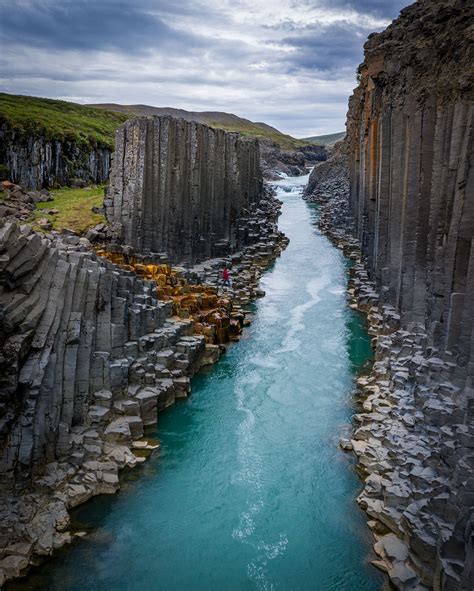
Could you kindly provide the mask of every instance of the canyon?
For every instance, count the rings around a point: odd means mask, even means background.
[[[105,221],[90,240],[73,232],[39,231],[11,220],[0,223],[0,518],[0,584],[22,576],[70,542],[72,551],[44,571],[49,589],[76,589],[100,576],[103,588],[118,589],[127,581],[140,580],[144,589],[162,576],[168,587],[223,588],[231,571],[240,588],[348,588],[362,591],[389,588],[405,591],[471,591],[474,578],[474,93],[473,7],[462,0],[424,0],[407,7],[385,31],[369,36],[348,111],[346,138],[331,147],[328,160],[316,163],[308,178],[284,176],[301,171],[272,162],[259,140],[167,114],[125,120],[116,131],[115,152],[77,154],[74,177],[107,182],[104,199]],[[68,179],[58,162],[64,146],[27,142],[18,159],[9,156],[9,165],[25,186],[39,187]],[[115,501],[120,510],[101,513],[98,500],[78,511],[97,513],[93,534],[72,525],[70,511],[96,496],[114,493],[125,488]],[[87,553],[100,531],[111,536],[111,549]],[[144,468],[144,480],[127,485],[127,468]],[[127,562],[132,544],[141,570]],[[222,269],[230,269],[232,286],[222,284]],[[354,498],[368,517],[368,529],[354,505]],[[353,452],[362,490],[358,490],[351,458]],[[262,163],[270,163],[265,174],[274,184],[263,183]],[[69,575],[89,565],[79,581]],[[197,383],[196,401],[187,398]],[[137,518],[147,535],[134,527]]]
[[[377,541],[375,548],[380,557],[378,566],[387,572],[397,588],[470,589],[474,578],[473,382],[474,372],[474,300],[473,296],[474,246],[473,79],[472,25],[473,10],[463,2],[424,2],[409,7],[382,33],[371,36],[365,46],[365,60],[359,69],[359,85],[349,102],[346,142],[320,170],[316,168],[304,197],[323,204],[322,227],[355,261],[349,292],[354,306],[368,314],[377,357],[371,374],[358,382],[359,398],[363,404],[352,442],[344,441],[341,445],[356,452],[366,485],[358,500],[370,517]]]
[[[161,449],[136,471],[122,477],[119,495],[97,497],[74,511],[76,528],[87,535],[28,577],[29,588],[71,591],[97,586],[115,591],[126,587],[175,589],[216,590],[225,588],[250,589],[278,586],[293,588],[346,588],[356,591],[377,591],[384,577],[364,559],[370,548],[370,533],[353,499],[360,489],[351,458],[340,452],[337,434],[352,414],[351,391],[355,372],[363,368],[372,354],[363,316],[345,305],[346,259],[317,228],[318,208],[306,205],[300,197],[307,177],[289,177],[275,184],[278,199],[283,203],[278,225],[290,241],[286,249],[264,273],[259,284],[266,294],[251,304],[252,323],[212,368],[192,378],[193,395],[159,414],[157,425],[145,437],[160,440]]]
[[[222,178],[228,182],[229,196],[247,206],[232,208],[219,229],[222,241],[220,251],[226,258],[207,261],[205,266],[172,269],[169,263],[184,253],[173,251],[174,242],[169,242],[170,254],[150,252],[148,243],[135,242],[134,259],[126,242],[94,253],[87,238],[68,233],[37,234],[30,226],[7,222],[0,226],[2,324],[1,333],[1,427],[2,513],[0,537],[3,547],[0,568],[4,580],[18,575],[29,565],[71,540],[67,510],[98,494],[115,492],[119,485],[117,470],[138,465],[144,459],[132,452],[150,453],[159,446],[142,438],[145,426],[156,423],[157,413],[190,393],[190,377],[204,365],[215,363],[221,354],[222,344],[238,333],[245,317],[238,304],[260,295],[257,278],[286,245],[285,239],[276,227],[280,204],[270,193],[263,191],[258,163],[258,144],[208,127],[166,118],[154,121],[143,119],[127,124],[118,133],[118,145],[126,130],[136,134],[139,128],[169,127],[198,133],[201,144],[219,139],[230,148],[217,154],[214,162],[223,164],[227,155],[230,169]],[[172,193],[169,188],[179,172],[175,153],[162,139],[162,151],[157,162],[162,167],[160,177],[168,191],[166,209],[175,199],[175,206],[183,208],[191,185],[183,183]],[[137,182],[128,202],[133,212],[140,212],[143,194],[138,188],[147,183],[148,166],[132,167],[124,172],[134,171]],[[197,165],[203,165],[202,199],[212,201],[213,183],[221,180],[200,151]],[[222,291],[215,287],[223,265],[232,266],[235,274],[233,288]],[[208,208],[189,210],[197,227],[208,229]],[[115,169],[111,180],[112,204],[123,203]],[[123,215],[124,223],[132,225],[134,237],[143,219]],[[142,152],[131,149],[126,154],[132,164]],[[201,251],[190,251],[186,261],[191,264]],[[153,194],[155,206],[160,206],[158,191]],[[190,165],[190,159],[182,158],[181,166]],[[232,233],[242,238],[232,241]]]

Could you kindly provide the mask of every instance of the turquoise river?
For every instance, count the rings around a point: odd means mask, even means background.
[[[89,539],[79,540],[13,588],[60,591],[231,591],[235,590],[368,591],[380,589],[381,577],[369,562],[370,538],[364,515],[354,502],[361,485],[354,471],[353,458],[339,449],[338,438],[347,428],[354,410],[351,395],[354,378],[371,354],[362,318],[346,306],[347,261],[317,228],[317,207],[305,203],[300,197],[308,177],[292,178],[278,182],[278,195],[284,202],[280,226],[290,239],[289,247],[261,279],[267,296],[254,304],[254,321],[241,340],[208,372],[193,378],[193,396],[159,416],[156,434],[162,445],[161,453],[124,477],[122,490],[115,496],[97,498],[76,511],[75,519],[90,532]]]

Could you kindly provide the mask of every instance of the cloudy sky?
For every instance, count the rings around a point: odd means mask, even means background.
[[[298,137],[343,130],[348,97],[355,86],[355,69],[362,59],[362,46],[369,32],[382,30],[412,0],[0,0],[0,88],[6,92],[55,98],[84,103],[95,102],[138,103],[198,110],[218,110],[232,112],[253,120],[264,121]]]

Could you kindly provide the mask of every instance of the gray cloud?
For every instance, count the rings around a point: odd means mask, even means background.
[[[180,0],[4,0],[0,0],[0,87],[6,92],[37,95],[81,102],[107,102],[140,103],[197,110],[224,110],[255,120],[262,120],[286,132],[301,136],[343,130],[348,96],[355,85],[355,71],[363,56],[363,44],[369,32],[382,29],[406,2],[397,0],[273,0]]]
[[[283,42],[295,49],[286,60],[291,63],[290,71],[300,68],[313,70],[332,71],[338,72],[341,68],[352,67],[363,59],[363,44],[367,36],[371,32],[370,29],[352,25],[347,20],[325,26],[317,24],[306,27],[296,35],[284,37]],[[332,39],[329,44],[326,39]]]
[[[331,7],[351,8],[356,11],[363,14],[369,14],[386,19],[393,19],[397,17],[401,9],[413,2],[407,2],[404,0],[394,0],[390,1],[384,0],[336,0],[330,3]]]
[[[415,1],[398,0],[319,0],[319,5],[324,8],[334,10],[334,9],[351,10],[360,14],[369,15],[384,19],[391,20],[397,17],[401,9]],[[306,5],[314,5],[316,0],[302,0]],[[297,5],[301,0],[295,0]]]
[[[158,15],[153,13],[154,3],[137,0],[63,0],[59,1],[49,1],[13,2],[6,10],[2,11],[1,36],[5,43],[15,42],[20,38],[25,45],[63,50],[74,49],[85,51],[117,49],[131,53],[141,52],[156,47],[191,48],[203,42],[197,36],[174,29],[163,22]],[[176,12],[176,7],[170,4],[160,2],[160,10]]]

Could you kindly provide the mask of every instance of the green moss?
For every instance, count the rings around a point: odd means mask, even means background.
[[[6,120],[18,133],[31,133],[44,135],[47,139],[68,140],[84,145],[101,146],[113,149],[116,129],[130,116],[110,111],[97,109],[64,101],[0,93],[0,119]]]
[[[53,201],[39,203],[32,216],[31,221],[34,225],[37,220],[45,218],[51,221],[55,230],[60,230],[63,228],[69,228],[79,233],[83,232],[99,223],[104,221],[103,216],[92,212],[92,207],[102,207],[104,196],[104,186],[94,186],[83,188],[64,188],[52,191]],[[44,209],[57,209],[58,213],[53,215],[45,214]]]

